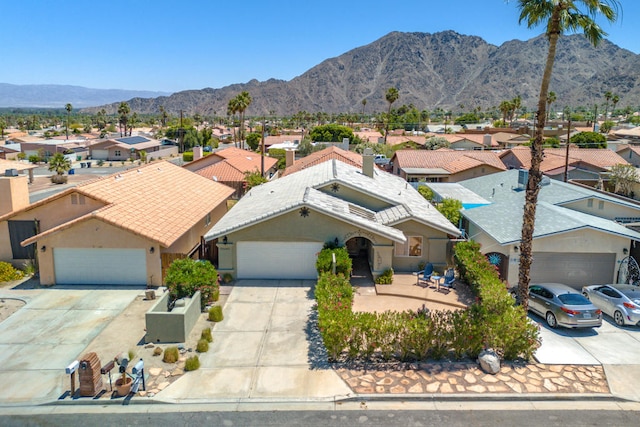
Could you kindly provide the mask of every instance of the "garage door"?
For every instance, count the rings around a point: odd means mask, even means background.
[[[107,150],[99,150],[95,149],[91,151],[91,153],[92,159],[99,160],[106,160],[108,159],[109,151]]]
[[[146,285],[146,255],[144,249],[111,249],[101,248],[97,249],[77,248],[54,248],[54,264],[56,283],[67,285]]]
[[[237,258],[238,278],[243,279],[317,279],[316,263],[317,255],[323,247],[323,243],[313,242],[239,242],[237,246]]]
[[[615,264],[615,254],[609,253],[566,253],[538,252],[533,254],[533,261],[530,275],[532,283],[554,282],[567,284],[578,289],[585,285],[611,283],[613,279]]]

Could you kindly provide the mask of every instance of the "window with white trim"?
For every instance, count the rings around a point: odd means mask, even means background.
[[[208,213],[205,218],[205,226],[208,226],[211,222],[211,213]]]
[[[423,249],[423,236],[406,236],[407,238],[406,242],[402,243],[395,242],[394,252],[395,250],[395,256],[402,257],[421,257]]]

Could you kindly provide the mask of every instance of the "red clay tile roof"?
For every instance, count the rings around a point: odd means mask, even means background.
[[[72,224],[92,218],[96,218],[156,241],[165,247],[169,246],[233,194],[234,189],[208,179],[165,161],[161,161],[84,183],[43,200],[22,210],[28,210],[37,205],[44,205],[50,201],[71,193],[78,193],[102,201],[106,205],[86,215],[46,231],[24,242],[28,244],[45,235],[67,228]]]
[[[580,162],[591,165],[597,168],[606,169],[617,164],[628,164],[628,162],[619,155],[611,150],[607,149],[588,149],[571,146],[569,153],[569,163],[573,164]],[[541,169],[544,173],[565,165],[566,148],[544,148],[544,160],[541,165]],[[515,147],[500,154],[501,159],[510,152],[521,162],[522,168],[529,169],[531,166],[531,156],[530,147]]]
[[[357,167],[362,167],[362,157],[360,154],[353,152],[344,150],[334,146],[330,146],[322,150],[313,153],[303,158],[296,161],[295,163],[284,170],[281,176],[285,176],[299,171],[306,168],[334,159],[338,160]]]
[[[217,181],[228,182],[241,182],[245,181],[245,173],[256,171],[260,171],[262,166],[261,155],[243,150],[238,150],[244,152],[244,155],[232,155],[223,160],[212,165],[196,171],[197,174],[211,180],[215,177]],[[266,172],[277,164],[278,159],[264,156],[264,168]],[[225,149],[220,152],[225,152],[232,149]]]
[[[417,168],[434,169],[439,168],[444,169],[452,173],[457,173],[484,164],[494,167],[499,170],[506,170],[505,166],[496,152],[490,151],[456,150],[398,150],[394,156],[394,162],[400,168]]]

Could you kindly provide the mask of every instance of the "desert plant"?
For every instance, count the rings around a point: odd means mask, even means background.
[[[229,273],[224,273],[222,277],[222,281],[226,284],[227,284],[233,281],[233,276]]]
[[[197,355],[190,357],[186,360],[184,370],[187,371],[193,371],[199,369],[200,365],[200,363],[199,359]]]
[[[218,287],[218,275],[214,266],[209,261],[195,260],[188,258],[178,259],[173,261],[167,270],[165,278],[165,282],[171,294],[171,298],[175,300],[186,297],[192,297],[199,290],[201,294],[201,310],[204,311],[205,307],[212,299],[212,294]]]
[[[160,347],[155,347],[153,352],[153,356],[160,356],[163,352],[162,348]]]
[[[23,272],[14,268],[11,264],[0,260],[0,282],[4,282],[9,281],[22,279],[24,276]]]
[[[179,350],[177,347],[173,346],[174,347],[169,347],[164,350],[163,361],[163,362],[168,363],[174,363],[178,361],[179,357]]]
[[[128,359],[129,361],[133,361],[136,355],[136,353],[134,349],[129,349],[128,354]]]
[[[219,287],[211,293],[211,301],[215,302],[219,301],[220,293]]]
[[[22,270],[24,274],[25,275],[29,276],[34,274],[36,270],[36,268],[34,262],[30,260],[28,260],[23,263],[23,267]]]
[[[98,160],[97,162],[97,166],[101,166],[100,167],[104,165],[104,160]]]
[[[223,320],[223,316],[222,307],[220,306],[212,306],[209,310],[208,315],[208,319],[211,321],[215,322],[219,322]]]
[[[199,339],[196,346],[196,351],[199,353],[204,353],[208,351],[209,349],[209,341],[208,341],[205,339]]]
[[[212,333],[210,328],[206,328],[202,330],[201,335],[201,339],[203,339],[205,340],[209,343],[213,342],[213,340]]]

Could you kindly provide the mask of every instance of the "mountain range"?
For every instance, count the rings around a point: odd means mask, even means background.
[[[116,102],[137,97],[149,98],[170,95],[170,93],[164,92],[112,89],[93,89],[79,86],[47,84],[43,85],[17,85],[5,83],[0,83],[0,107],[25,108],[59,108],[64,109],[67,103],[71,103],[75,109]]]
[[[502,101],[519,95],[528,110],[535,110],[548,43],[543,35],[525,41],[513,40],[495,46],[476,36],[461,35],[452,30],[437,33],[393,32],[367,45],[353,49],[337,57],[328,59],[289,81],[272,79],[262,82],[254,80],[217,89],[209,88],[177,92],[169,96],[125,98],[134,112],[156,114],[161,106],[174,115],[184,110],[185,114],[226,115],[228,101],[242,91],[249,91],[253,101],[246,112],[246,116],[289,115],[299,111],[337,113],[343,112],[366,113],[386,111],[385,91],[390,87],[397,87],[400,95],[394,106],[414,104],[419,110],[439,108],[459,110],[485,109],[497,106]],[[566,106],[590,106],[604,103],[604,93],[609,91],[620,96],[618,108],[629,105],[637,107],[640,103],[640,56],[603,39],[596,49],[581,35],[568,35],[560,38],[550,89],[557,94],[556,110]],[[115,113],[119,102],[82,110],[91,113],[103,108],[109,113]]]

